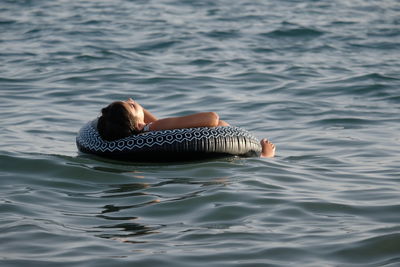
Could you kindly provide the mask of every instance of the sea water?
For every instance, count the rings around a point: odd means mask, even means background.
[[[0,266],[336,266],[399,266],[400,260],[400,4],[398,0],[330,1],[307,0],[257,1],[117,0],[113,1],[19,0],[2,0],[0,7]],[[268,138],[277,145],[277,155],[274,159],[234,158],[175,164],[143,164],[111,161],[78,153],[75,143],[76,133],[86,122],[98,116],[101,108],[113,101],[130,97],[136,100],[160,118],[214,110],[228,123],[247,129],[259,138]]]

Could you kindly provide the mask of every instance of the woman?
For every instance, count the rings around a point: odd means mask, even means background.
[[[100,134],[103,139],[110,141],[126,137],[133,134],[137,134],[150,131],[165,130],[201,127],[206,127],[229,126],[229,124],[222,120],[220,120],[218,115],[214,112],[205,112],[193,114],[185,116],[158,119],[151,113],[135,101],[130,98],[125,101],[118,101],[114,102],[101,110],[102,114],[99,119],[97,127]],[[260,143],[262,147],[261,157],[273,157],[275,154],[275,145],[270,142],[266,139],[262,139]]]

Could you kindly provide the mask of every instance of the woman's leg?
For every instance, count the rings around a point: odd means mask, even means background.
[[[265,157],[270,158],[274,157],[276,148],[274,144],[272,143],[267,139],[262,139],[260,143],[262,147],[261,157]]]

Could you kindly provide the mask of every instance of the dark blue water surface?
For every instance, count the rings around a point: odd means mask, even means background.
[[[399,266],[400,259],[400,2],[396,0],[371,1],[318,0],[248,1],[198,1],[176,0],[133,1],[2,0],[0,7],[0,266],[340,266]],[[104,160],[77,153],[74,137],[81,126],[98,115],[101,108],[112,101],[132,97],[159,117],[182,115],[202,111],[214,111],[231,124],[245,128],[259,138],[268,137],[277,145],[277,156],[273,159],[248,158],[222,159],[181,164],[139,164]]]

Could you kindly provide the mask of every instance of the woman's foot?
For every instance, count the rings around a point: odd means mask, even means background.
[[[272,143],[267,139],[262,139],[260,143],[262,147],[261,157],[266,157],[270,158],[274,157],[276,148],[274,144]]]

